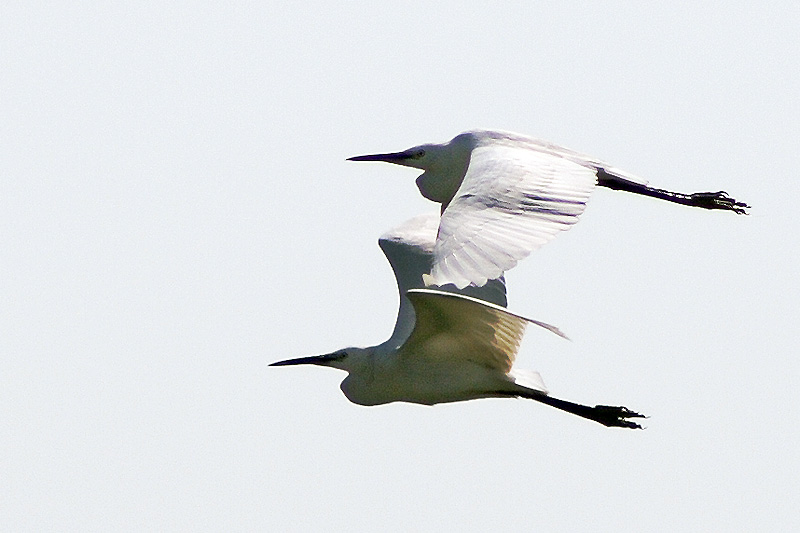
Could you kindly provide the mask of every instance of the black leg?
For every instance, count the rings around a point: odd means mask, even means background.
[[[713,192],[701,192],[689,194],[674,192],[650,187],[611,174],[600,168],[597,172],[598,185],[615,190],[620,190],[657,198],[685,205],[710,209],[717,209],[733,211],[738,214],[747,214],[746,210],[751,206],[731,198],[725,191]]]
[[[597,405],[592,407],[563,400],[535,391],[526,392],[508,393],[503,393],[509,395],[522,397],[534,400],[549,405],[553,407],[602,424],[608,427],[621,427],[635,429],[643,429],[641,425],[628,419],[631,418],[646,418],[646,416],[635,412],[625,407]]]

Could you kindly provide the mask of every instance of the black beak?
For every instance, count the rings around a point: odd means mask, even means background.
[[[346,160],[351,161],[375,161],[395,163],[402,162],[410,157],[409,151],[404,151],[402,152],[364,155],[351,157]]]
[[[315,356],[310,356],[286,360],[271,363],[269,366],[285,366],[307,364],[326,365],[329,363],[343,358],[345,354],[341,352],[334,352],[334,353]]]

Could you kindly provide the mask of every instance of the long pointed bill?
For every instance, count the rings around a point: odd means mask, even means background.
[[[292,359],[272,363],[268,366],[285,366],[306,364],[325,365],[344,357],[344,354],[340,352],[334,352],[334,353],[315,356],[310,356]]]
[[[411,156],[407,150],[402,152],[364,155],[351,157],[346,160],[351,161],[376,161],[402,164],[402,162],[406,160]]]

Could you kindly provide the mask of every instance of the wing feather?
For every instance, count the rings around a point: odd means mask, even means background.
[[[400,304],[397,318],[392,335],[387,342],[398,347],[407,339],[414,327],[415,319],[414,311],[406,295],[409,290],[424,287],[423,277],[429,273],[433,265],[434,247],[439,221],[438,214],[431,213],[415,217],[386,232],[378,241],[394,272],[399,290]],[[502,307],[506,307],[506,290],[504,277],[490,280],[485,286],[459,289],[452,285],[440,286],[441,290],[462,293]]]
[[[550,151],[543,151],[537,144],[516,142],[512,143],[493,139],[473,149],[467,172],[457,192],[442,214],[434,254],[434,262],[430,277],[425,278],[426,283],[438,285],[448,283],[463,287],[471,284],[479,286],[500,275],[532,252],[575,223],[583,212],[590,193],[596,184],[596,168]]]
[[[409,290],[407,296],[413,305],[416,313],[416,322],[413,331],[399,352],[402,357],[450,358],[469,361],[506,373],[510,372],[527,324],[533,323],[564,337],[559,328],[514,314],[499,306],[460,294],[424,289]]]

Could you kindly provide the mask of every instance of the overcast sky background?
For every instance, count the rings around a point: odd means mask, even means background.
[[[341,5],[286,3],[24,3],[0,7],[0,351],[0,530],[78,530],[665,531],[786,531],[800,528],[797,282],[800,9],[797,4],[518,2],[504,4],[348,2]],[[391,332],[398,303],[392,273],[375,241],[386,229],[435,206],[418,195],[414,169],[344,161],[349,156],[448,140],[461,131],[482,126],[538,136],[605,160],[661,187],[686,192],[724,190],[753,206],[751,217],[699,210],[603,189],[595,192],[580,222],[508,274],[510,309],[562,327],[572,342],[530,329],[517,365],[539,370],[554,396],[582,403],[624,405],[649,415],[644,432],[613,429],[525,400],[485,400],[431,407],[402,404],[365,408],[350,404],[338,389],[343,372],[315,367],[269,368],[270,361],[383,342]]]

